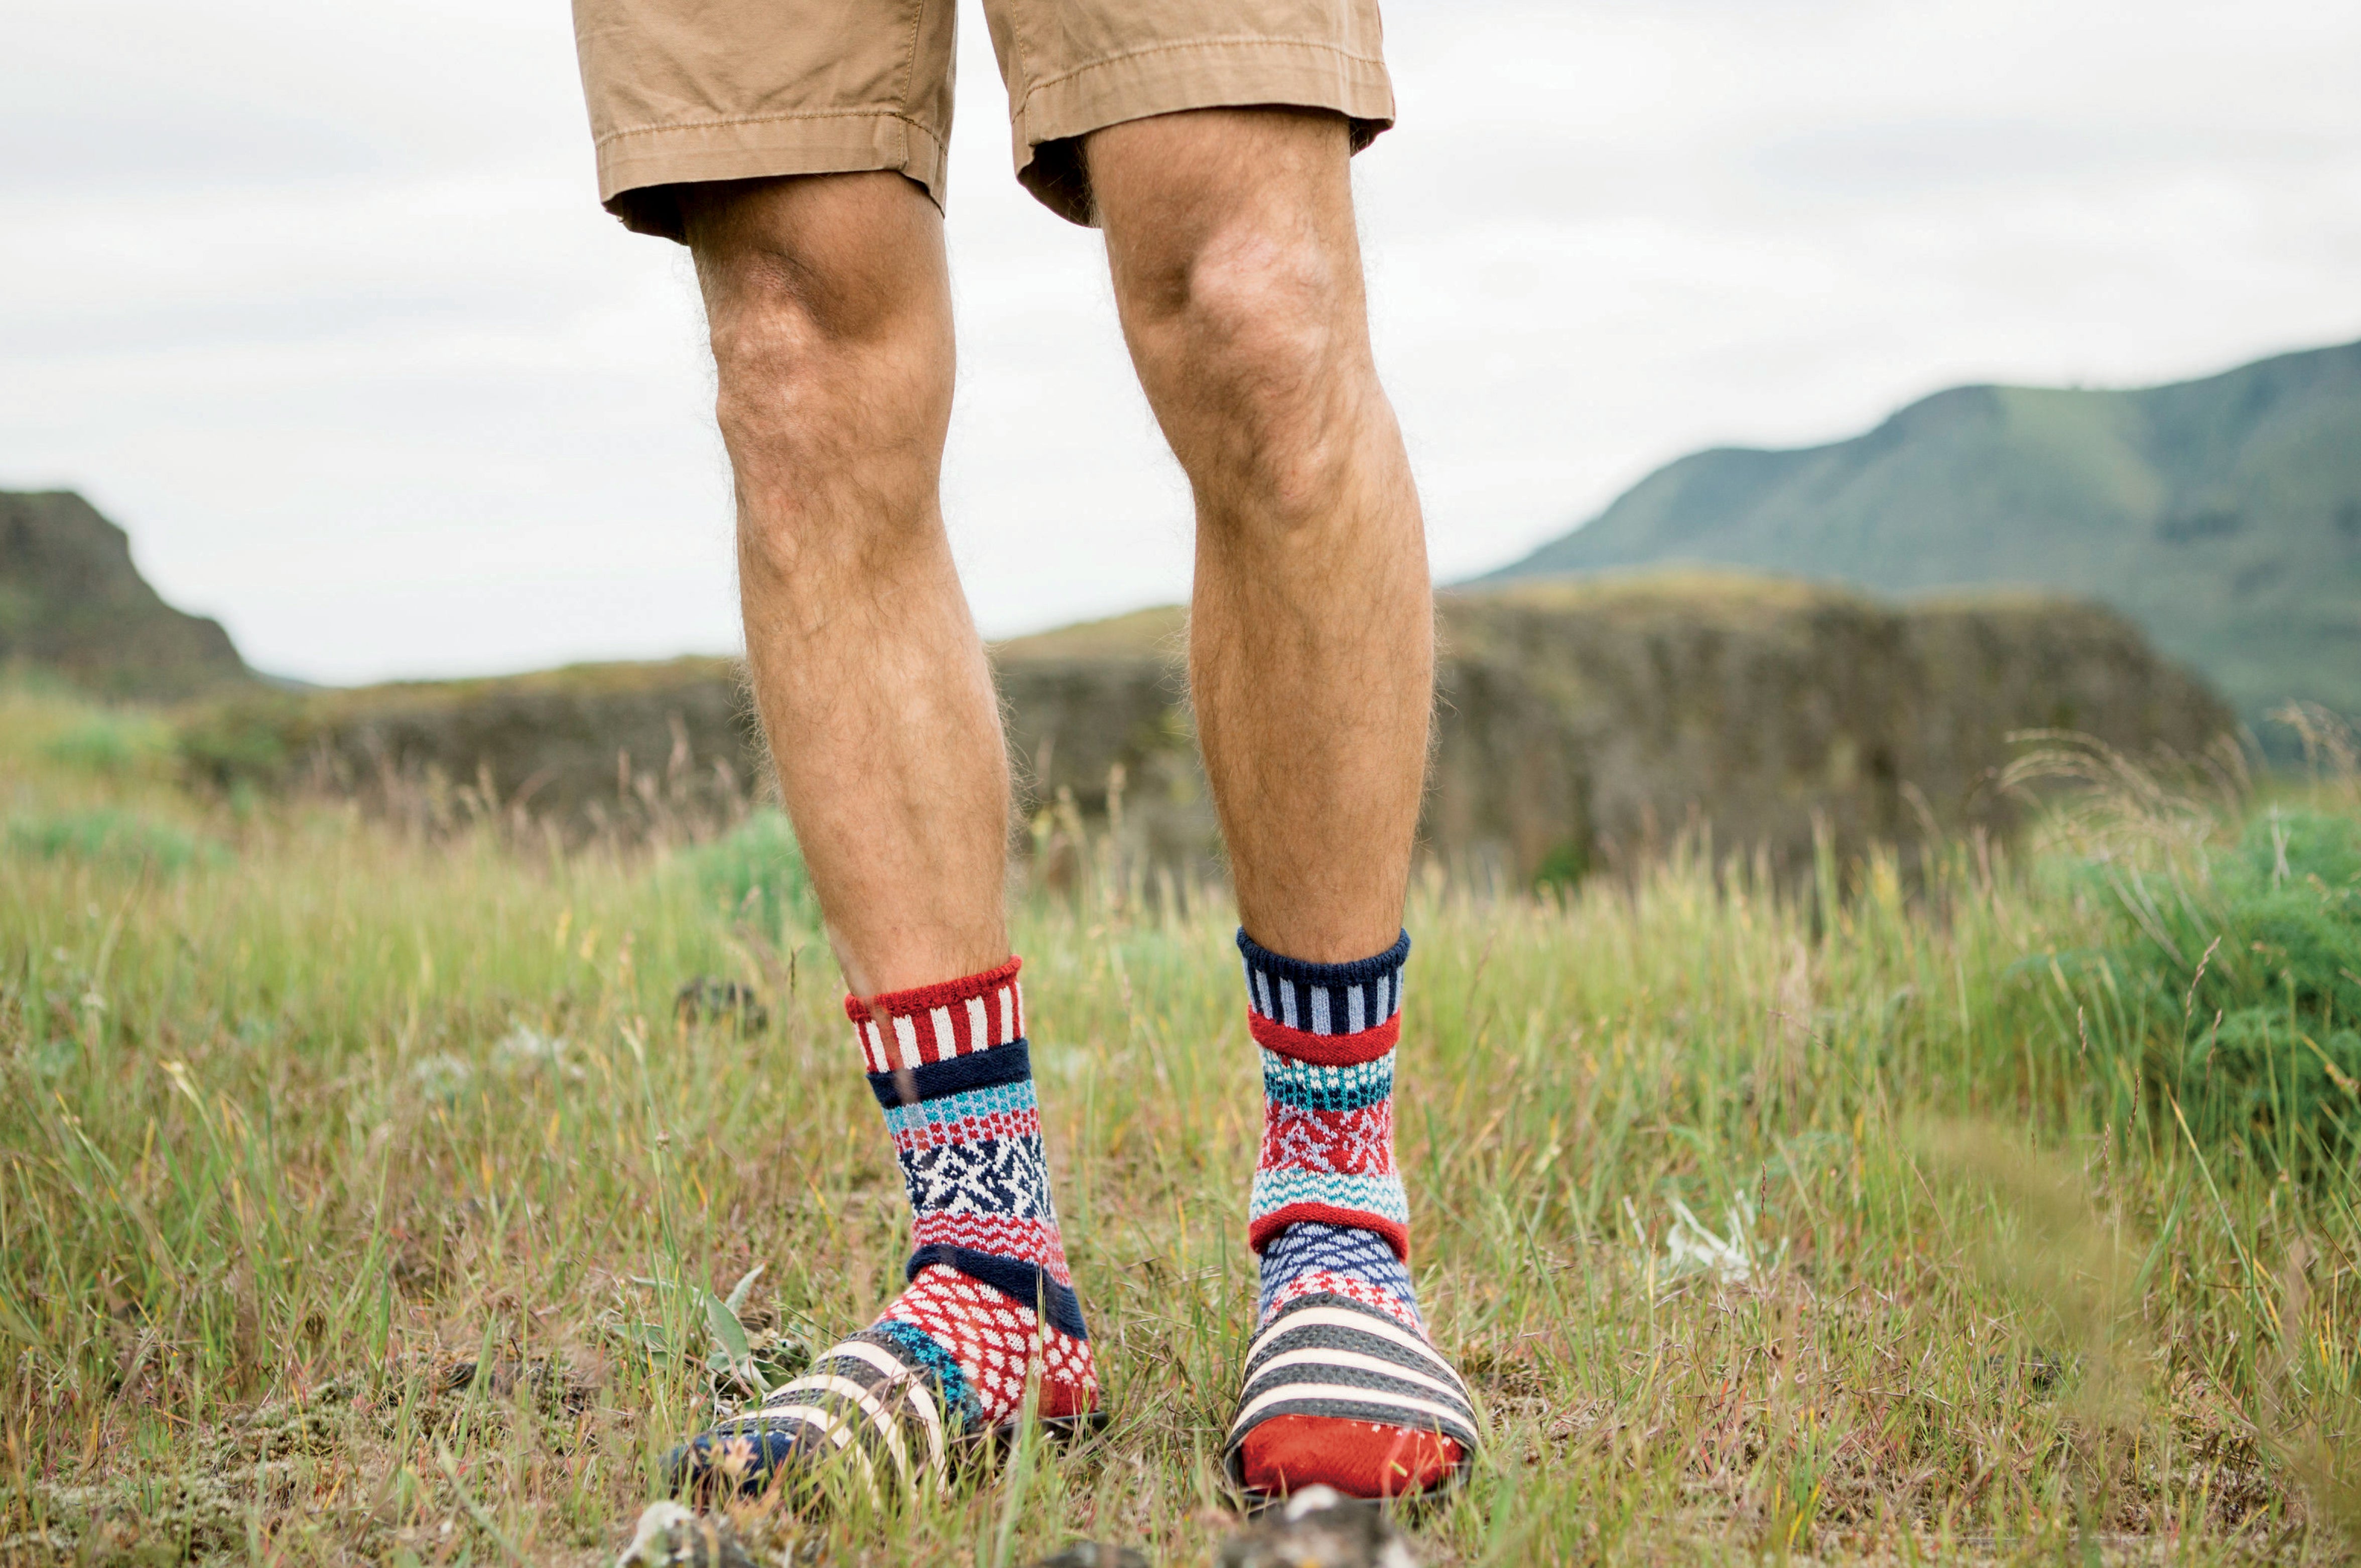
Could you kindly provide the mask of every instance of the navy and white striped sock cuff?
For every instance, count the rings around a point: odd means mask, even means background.
[[[1259,946],[1240,928],[1236,939],[1242,954],[1250,1009],[1256,1015],[1295,1030],[1314,1035],[1356,1035],[1392,1019],[1400,1008],[1402,971],[1411,945],[1405,930],[1391,948],[1371,958],[1344,963],[1322,964],[1288,958]]]

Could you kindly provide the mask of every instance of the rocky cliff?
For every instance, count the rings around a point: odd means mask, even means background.
[[[2131,752],[2195,752],[2234,726],[2230,710],[2202,681],[2159,657],[2128,620],[2093,606],[2033,595],[1986,595],[1891,606],[1833,588],[1731,575],[1690,575],[1546,581],[1441,595],[1437,726],[1422,840],[1428,852],[1523,879],[1543,872],[1565,873],[1664,843],[1694,822],[1708,826],[1724,850],[1764,849],[1784,867],[1809,861],[1816,817],[1827,822],[1840,853],[1976,826],[2006,828],[2013,807],[1992,788],[2019,731],[2077,730]],[[1086,814],[1104,813],[1109,768],[1124,765],[1129,831],[1163,860],[1211,854],[1212,814],[1188,744],[1180,671],[1181,614],[1169,609],[1027,639],[999,650],[1012,747],[1045,796],[1068,788]]]
[[[667,815],[699,820],[735,815],[758,790],[763,754],[738,664],[729,660],[690,657],[665,662],[580,665],[520,675],[290,693],[256,689],[196,707],[181,720],[179,746],[192,773],[218,785],[259,784],[356,795],[379,808],[446,817],[476,812],[526,813],[572,835],[612,829],[636,834]]]
[[[165,603],[136,569],[126,533],[73,492],[0,492],[0,665],[30,666],[60,673],[82,686],[104,696],[177,698],[248,678],[248,672],[225,630],[214,620],[186,614]]]
[[[2026,729],[2075,729],[2132,752],[2198,751],[2233,725],[2230,711],[2199,679],[2157,655],[2129,621],[2092,606],[2033,596],[1985,596],[1893,606],[1832,588],[1733,576],[1532,582],[1443,595],[1436,747],[1422,840],[1430,855],[1515,878],[1569,873],[1663,843],[1693,823],[1707,824],[1722,850],[1764,850],[1785,867],[1808,862],[1816,819],[1825,821],[1841,852],[2010,818],[1991,781]],[[759,752],[735,668],[719,660],[596,667],[523,677],[270,697],[214,707],[188,731],[191,755],[223,777],[258,770],[413,803],[435,788],[578,827],[730,809],[758,774]],[[994,649],[1014,762],[1032,813],[1065,801],[1087,821],[1121,815],[1123,840],[1154,863],[1208,872],[1218,864],[1213,812],[1195,761],[1186,703],[1181,611],[1168,609],[1020,640]]]

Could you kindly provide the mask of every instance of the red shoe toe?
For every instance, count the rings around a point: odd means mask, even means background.
[[[1245,1437],[1239,1450],[1240,1475],[1246,1489],[1257,1494],[1283,1495],[1315,1485],[1329,1486],[1345,1496],[1365,1498],[1405,1497],[1443,1486],[1462,1463],[1465,1452],[1458,1442],[1436,1432],[1290,1413],[1265,1420]]]

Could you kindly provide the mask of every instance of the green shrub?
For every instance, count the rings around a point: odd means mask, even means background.
[[[727,836],[683,853],[678,862],[693,881],[703,901],[730,918],[748,921],[773,934],[790,921],[802,927],[817,927],[819,919],[818,905],[790,824],[782,811],[759,809]]]
[[[8,823],[6,833],[10,851],[47,860],[71,860],[93,864],[175,873],[194,863],[215,864],[228,858],[228,851],[219,844],[167,823],[127,812],[104,808],[39,817],[16,817]]]
[[[2270,808],[2251,819],[2235,846],[2215,856],[2205,887],[2174,886],[2152,897],[2125,899],[2127,938],[2113,956],[2119,976],[2141,992],[2152,1011],[2179,1020],[2147,1064],[2153,1086],[2174,1096],[2201,1136],[2242,1138],[2284,1165],[2347,1157],[2361,1129],[2361,819]]]
[[[47,759],[82,773],[116,776],[131,774],[155,765],[170,756],[174,747],[170,728],[153,716],[139,712],[93,710],[42,746]]]
[[[1533,873],[1532,887],[1536,894],[1565,895],[1576,889],[1588,873],[1590,869],[1587,847],[1582,839],[1568,838],[1559,841],[1549,850]]]

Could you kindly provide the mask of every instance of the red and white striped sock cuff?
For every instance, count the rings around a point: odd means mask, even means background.
[[[867,1071],[879,1073],[915,1068],[1006,1045],[1024,1035],[1023,1001],[1017,978],[1022,959],[1013,957],[995,969],[954,981],[864,998],[847,994],[844,1009],[857,1031]]]

